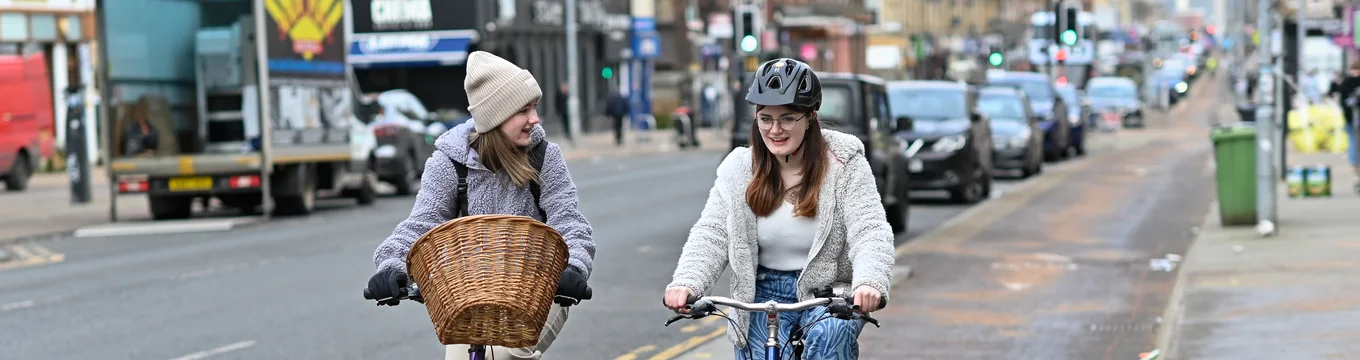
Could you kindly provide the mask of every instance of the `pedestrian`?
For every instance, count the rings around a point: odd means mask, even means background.
[[[1360,89],[1360,61],[1352,62],[1346,75],[1337,86],[1332,88],[1328,95],[1338,95],[1342,109],[1346,132],[1348,137],[1348,159],[1356,175],[1360,177],[1360,165],[1357,161],[1357,147],[1360,147],[1360,142],[1357,143],[1356,112],[1360,110],[1360,99],[1357,99],[1356,89]],[[1360,181],[1354,185],[1356,191],[1360,194]]]
[[[624,145],[624,133],[626,121],[630,112],[629,98],[621,93],[616,86],[612,86],[606,103],[606,115],[610,120],[614,129],[616,146],[620,147]]]
[[[680,312],[688,301],[708,294],[726,268],[732,269],[731,295],[737,301],[792,303],[811,299],[815,290],[826,286],[852,291],[854,302],[867,312],[887,301],[894,258],[893,239],[862,141],[852,135],[822,128],[817,114],[822,98],[820,81],[807,63],[781,57],[763,64],[757,71],[745,99],[756,107],[756,120],[752,122],[750,146],[734,149],[719,166],[716,180],[697,223],[692,227],[670,284],[665,288],[664,305]],[[864,324],[860,320],[825,319],[805,331],[805,358],[825,360],[858,358],[858,336]],[[728,333],[739,359],[751,358],[749,351],[758,352],[768,336],[765,317],[738,312]],[[784,341],[794,326],[809,326],[827,312],[823,307],[782,315],[778,338]]]
[[[568,100],[569,101],[570,88],[568,82],[561,82],[555,97],[557,114],[561,124],[563,131],[567,136],[568,141],[574,143],[574,139],[570,125]]]
[[[414,241],[433,228],[457,216],[454,209],[458,175],[455,170],[455,161],[467,166],[466,215],[501,214],[528,216],[546,223],[562,235],[569,250],[568,265],[561,276],[556,295],[577,299],[582,299],[592,267],[595,250],[591,225],[580,212],[577,192],[558,145],[547,141],[535,109],[541,96],[538,84],[529,72],[499,57],[483,51],[475,51],[468,58],[465,86],[472,118],[441,135],[436,142],[436,150],[426,163],[422,186],[410,214],[375,251],[374,260],[378,270],[369,281],[368,289],[376,299],[394,297],[408,285],[406,257]],[[552,343],[567,319],[568,311],[561,304],[570,302],[560,297],[550,311],[538,344],[532,347],[512,349],[488,349],[492,359],[539,359]],[[528,149],[541,144],[545,145],[541,172],[532,167]],[[468,345],[449,345],[446,351],[448,359],[467,359]],[[530,187],[532,183],[541,184],[541,199],[534,199]]]

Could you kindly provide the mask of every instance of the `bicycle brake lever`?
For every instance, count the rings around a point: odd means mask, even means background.
[[[865,314],[860,314],[860,319],[875,326],[876,327],[881,328],[881,327],[878,321],[870,316],[868,313],[863,313]]]
[[[689,317],[686,315],[677,315],[667,320],[664,326],[668,326],[673,323],[686,318]]]

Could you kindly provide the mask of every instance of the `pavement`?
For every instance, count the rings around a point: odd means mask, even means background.
[[[1206,217],[1195,243],[1180,265],[1178,287],[1165,316],[1167,326],[1161,331],[1158,347],[1166,359],[1353,359],[1360,350],[1360,262],[1360,244],[1355,242],[1360,229],[1355,214],[1360,213],[1360,198],[1353,189],[1357,177],[1350,171],[1344,154],[1292,152],[1286,156],[1290,164],[1327,164],[1332,168],[1331,197],[1289,198],[1283,183],[1278,191],[1276,236],[1260,238],[1252,226],[1225,227],[1220,224],[1216,209]]]
[[[147,198],[144,194],[117,195],[117,222],[112,222],[109,178],[105,167],[92,168],[92,200],[78,205],[71,201],[69,183],[64,173],[39,173],[31,179],[29,188],[22,192],[0,191],[0,244],[75,234],[79,236],[95,236],[121,233],[136,234],[146,233],[148,227],[159,227],[158,231],[207,231],[226,230],[251,223],[259,217],[238,217],[234,210],[220,209],[220,204],[210,204],[211,209],[205,209],[200,205],[195,205],[195,211],[202,214],[194,219],[174,222],[151,222]],[[593,133],[583,135],[573,143],[562,137],[549,138],[564,147],[564,158],[571,161],[693,151],[677,147],[675,131],[630,131],[625,133],[625,145],[615,146],[613,133]],[[702,129],[697,133],[701,145],[700,150],[725,150],[729,145],[728,137],[720,129]],[[0,246],[0,261],[4,261],[14,254]]]

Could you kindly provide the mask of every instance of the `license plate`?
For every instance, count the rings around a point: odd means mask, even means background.
[[[170,179],[168,186],[171,191],[193,191],[210,190],[213,186],[213,182],[211,177],[180,177]]]
[[[909,171],[915,173],[923,171],[923,164],[921,160],[917,160],[913,159],[914,160],[910,160],[908,168]]]

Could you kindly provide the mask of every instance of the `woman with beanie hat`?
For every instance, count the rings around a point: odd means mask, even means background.
[[[465,86],[472,119],[451,129],[437,139],[435,153],[427,161],[421,187],[411,213],[376,250],[374,256],[377,272],[369,281],[368,290],[381,304],[396,305],[398,292],[408,286],[406,256],[414,241],[434,227],[456,217],[466,215],[503,214],[527,216],[546,223],[562,235],[569,249],[568,265],[562,275],[557,292],[558,296],[536,346],[516,349],[492,348],[488,358],[505,359],[539,359],[555,339],[568,317],[566,306],[583,297],[595,254],[591,225],[579,210],[577,192],[558,144],[547,142],[535,108],[541,96],[540,86],[529,72],[493,54],[477,50],[468,56]],[[467,199],[457,199],[458,175],[455,162],[466,167]],[[468,345],[449,345],[446,351],[448,359],[467,359]],[[542,146],[542,170],[533,167],[530,150]]]

